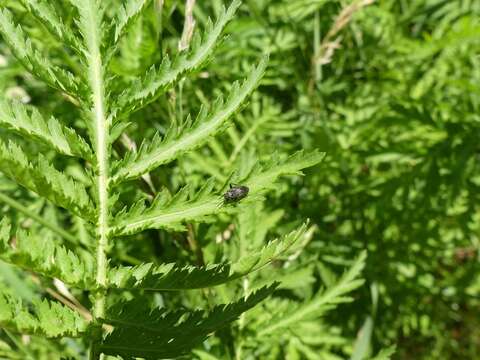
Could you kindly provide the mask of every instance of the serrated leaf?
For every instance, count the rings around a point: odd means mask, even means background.
[[[304,235],[307,229],[307,224],[303,224],[302,226],[284,236],[283,240],[276,239],[266,245],[263,249],[244,257],[240,258],[237,262],[232,265],[232,272],[238,278],[261,268],[272,261],[276,259],[283,254]]]
[[[264,247],[252,253],[241,258],[238,262],[231,264],[225,264],[211,265],[204,267],[197,267],[189,266],[179,267],[174,264],[166,264],[159,266],[155,266],[150,263],[132,267],[120,267],[112,268],[109,273],[109,283],[111,288],[130,289],[138,289],[154,291],[167,290],[173,290],[196,289],[220,285],[240,278],[254,271],[258,270],[277,258],[293,245],[306,231],[306,224],[298,229],[288,234],[281,239],[273,240]]]
[[[116,44],[123,35],[128,28],[130,24],[134,22],[147,6],[151,4],[151,0],[126,0],[123,4],[119,4],[115,15],[114,16],[110,25],[110,29],[107,31],[109,40],[108,47],[115,47]]]
[[[97,0],[69,0],[70,3],[77,8],[79,14],[78,18],[77,25],[86,45],[98,44],[102,37],[102,21],[105,9],[102,6],[102,2]]]
[[[53,239],[46,236],[41,236],[18,229],[11,245],[10,228],[7,218],[4,218],[0,223],[0,259],[4,261],[18,266],[24,269],[33,271],[48,277],[57,278],[68,284],[83,288],[91,288],[94,283],[94,261],[90,254],[86,252],[82,252],[81,257],[63,247],[56,244]]]
[[[131,84],[119,97],[116,107],[120,109],[119,113],[127,113],[142,108],[156,99],[171,87],[183,76],[198,69],[207,59],[217,44],[223,29],[228,22],[232,19],[237,9],[241,3],[239,0],[234,0],[226,11],[223,7],[214,26],[209,20],[204,33],[204,39],[195,36],[188,53],[183,52],[171,63],[167,56],[162,62],[158,69],[153,67],[140,79]]]
[[[51,63],[46,56],[40,54],[32,48],[31,40],[25,34],[20,26],[16,26],[13,20],[11,13],[5,8],[0,9],[0,33],[4,40],[20,63],[30,72],[48,84],[52,87],[65,92],[74,97],[80,93],[79,86],[73,74]]]
[[[22,301],[4,293],[0,295],[0,326],[24,334],[29,334],[52,338],[65,336],[72,337],[78,337],[86,330],[87,324],[85,320],[77,313],[70,309],[58,303],[45,300],[41,301],[35,301],[32,307],[23,305]]]
[[[195,195],[189,196],[188,187],[178,192],[172,199],[168,198],[166,191],[159,194],[151,206],[147,208],[142,201],[136,203],[128,211],[125,209],[117,214],[112,222],[111,235],[127,235],[137,233],[146,229],[155,228],[160,228],[178,231],[184,230],[184,222],[199,221],[211,216],[230,209],[224,202],[222,195],[213,194],[213,181],[208,181],[204,187]],[[324,154],[316,151],[306,154],[302,150],[282,161],[275,157],[264,165],[260,164],[251,169],[247,175],[240,179],[242,183],[250,187],[249,197],[271,188],[279,177],[286,174],[300,174],[302,169],[315,165],[323,159]]]
[[[119,267],[111,268],[109,274],[109,285],[111,288],[128,289],[138,289],[155,291],[166,290],[171,290],[194,289],[208,287],[227,282],[230,276],[230,267],[227,265],[211,265],[202,267],[186,266],[179,267],[173,263],[156,266],[151,263],[145,263],[134,267],[123,266]]]
[[[97,157],[97,171],[103,175],[107,170],[102,168],[107,167],[111,143],[109,143],[109,136],[112,123],[113,114],[108,114],[108,100],[105,76],[107,70],[103,61],[101,46],[103,38],[103,30],[102,23],[105,12],[105,3],[97,0],[70,0],[73,5],[78,9],[79,17],[77,24],[84,43],[84,62],[88,91],[90,98],[89,110],[85,109],[87,116],[91,119],[87,123],[91,142]]]
[[[122,303],[110,310],[104,321],[114,326],[113,332],[108,335],[99,346],[99,350],[108,355],[119,355],[126,358],[139,357],[147,359],[170,358],[185,354],[203,341],[212,333],[224,327],[236,319],[243,313],[259,303],[272,293],[276,286],[271,286],[259,290],[246,298],[230,304],[217,306],[209,312],[201,311],[190,311],[180,310],[173,312],[168,312],[164,309],[155,309],[151,311],[147,310],[142,299],[134,300],[129,303]]]
[[[93,156],[89,146],[73,129],[64,126],[56,119],[52,117],[48,120],[44,119],[40,113],[33,107],[28,107],[18,102],[4,100],[0,100],[0,125],[36,140],[38,140],[62,154],[73,156],[77,156],[93,162]]]
[[[325,153],[316,150],[306,154],[302,149],[282,161],[276,154],[272,155],[270,160],[265,164],[257,164],[250,170],[247,176],[244,176],[239,179],[242,183],[249,187],[251,192],[270,188],[274,185],[275,181],[279,176],[286,175],[302,175],[301,170],[315,165],[321,162],[325,155]]]
[[[74,49],[77,51],[81,48],[78,41],[74,36],[72,31],[65,26],[62,20],[58,15],[54,7],[46,1],[32,0],[21,0],[22,2],[27,8],[49,31],[51,33],[56,36],[57,39],[62,42],[66,42]]]
[[[8,145],[0,140],[0,169],[5,175],[19,184],[60,206],[71,211],[82,218],[92,220],[95,212],[89,197],[84,186],[51,166],[44,156],[40,154],[35,162],[28,160],[24,152],[14,143],[10,141]]]
[[[267,324],[263,324],[261,328],[257,333],[258,336],[267,336],[277,331],[293,326],[301,321],[310,320],[321,315],[326,311],[333,308],[338,304],[344,302],[351,301],[351,299],[343,295],[361,286],[365,280],[358,279],[365,265],[366,256],[366,252],[362,251],[348,271],[332,286],[316,295],[312,300],[301,305],[291,308],[285,313],[279,313],[270,320]]]
[[[111,180],[113,184],[136,178],[150,171],[163,164],[173,161],[181,154],[194,149],[202,145],[210,138],[225,128],[225,123],[241,105],[255,88],[263,74],[267,65],[267,59],[265,56],[260,63],[250,74],[240,87],[237,82],[233,86],[230,94],[225,102],[220,97],[215,103],[211,111],[207,113],[203,107],[193,124],[188,120],[179,133],[177,128],[171,128],[162,140],[157,133],[152,141],[149,143],[143,142],[138,152],[129,152],[125,158],[114,165],[115,173]]]
[[[217,213],[221,207],[222,199],[218,196],[212,195],[214,181],[207,181],[200,191],[193,195],[189,195],[189,186],[185,187],[179,191],[171,198],[166,190],[161,191],[156,197],[151,205],[147,208],[142,200],[134,204],[128,211],[124,209],[116,215],[112,222],[111,231],[111,235],[122,235],[133,234],[148,228],[162,228],[174,231],[181,231],[185,229],[184,222],[194,219],[198,221],[209,215]]]

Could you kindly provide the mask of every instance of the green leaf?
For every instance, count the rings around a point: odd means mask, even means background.
[[[0,162],[2,165],[0,169],[5,175],[28,189],[33,191],[51,201],[55,204],[71,211],[80,217],[91,220],[94,218],[95,210],[92,205],[89,197],[84,186],[51,166],[44,156],[40,154],[36,162],[30,162],[21,148],[11,141],[7,145],[0,139]]]
[[[390,360],[392,356],[395,352],[396,350],[396,346],[394,345],[387,348],[381,350],[377,355],[370,359],[371,360]]]
[[[288,1],[272,4],[271,9],[269,9],[273,16],[281,18],[284,21],[290,22],[294,22],[300,24],[303,19],[311,15],[322,8],[324,4],[328,3],[328,0],[305,0],[303,1]]]
[[[127,0],[122,4],[118,4],[118,9],[110,25],[110,29],[107,31],[109,40],[108,47],[114,49],[119,40],[124,34],[128,28],[138,17],[152,1],[150,0]]]
[[[145,207],[143,201],[138,202],[128,210],[124,209],[116,215],[112,223],[111,231],[112,235],[127,235],[137,233],[146,229],[155,228],[160,228],[178,231],[184,230],[183,222],[200,221],[204,218],[231,209],[222,201],[224,196],[213,194],[213,182],[209,180],[197,194],[190,196],[188,186],[180,191],[170,200],[166,190],[158,195],[150,207]],[[268,189],[272,189],[278,177],[287,174],[301,174],[300,170],[318,164],[323,158],[325,154],[316,151],[306,154],[300,151],[282,161],[274,156],[265,165],[259,164],[254,166],[248,173],[241,178],[241,182],[250,187],[249,197]]]
[[[83,288],[91,288],[94,283],[93,259],[91,255],[85,251],[81,253],[81,257],[66,249],[62,246],[57,245],[51,237],[37,234],[29,233],[24,230],[18,230],[10,245],[10,225],[6,217],[0,223],[0,259],[4,261],[18,266],[24,269],[33,271],[49,277],[61,279],[65,283]]]
[[[149,228],[162,228],[174,231],[183,231],[185,227],[183,223],[190,220],[200,221],[207,216],[215,214],[220,210],[222,201],[220,196],[212,195],[214,182],[210,180],[194,195],[189,195],[189,187],[187,186],[178,191],[172,198],[166,189],[158,193],[152,204],[147,208],[142,200],[137,202],[127,211],[125,208],[115,216],[111,226],[111,235],[127,235],[137,233]]]
[[[1,283],[5,285],[8,289],[9,293],[24,300],[29,301],[34,298],[39,296],[35,290],[32,285],[32,281],[25,279],[24,273],[22,270],[11,264],[5,263],[4,261],[0,261],[0,278]],[[0,225],[0,229],[1,227],[4,225]]]
[[[45,300],[41,301],[34,301],[33,306],[26,307],[22,301],[4,293],[0,295],[0,326],[24,334],[29,334],[52,338],[67,336],[70,337],[79,337],[86,329],[87,323],[79,314],[68,308],[58,303]]]
[[[96,43],[102,38],[102,20],[105,12],[104,5],[101,1],[95,0],[69,0],[70,3],[77,8],[79,14],[78,18],[77,25],[86,45],[91,45],[92,43]],[[85,51],[89,51],[86,48]]]
[[[198,357],[199,360],[221,360],[220,358],[214,355],[209,353],[209,352],[198,349],[196,349],[191,352],[194,354]]]
[[[367,316],[361,328],[358,332],[357,337],[353,345],[352,356],[351,354],[350,360],[362,360],[366,359],[371,349],[371,339],[374,326],[373,318],[371,316]]]
[[[179,267],[174,264],[166,264],[159,266],[155,266],[150,263],[132,267],[118,267],[110,269],[109,278],[109,283],[112,288],[152,290],[153,291],[195,289],[220,285],[240,278],[263,267],[287,251],[298,239],[302,237],[306,230],[306,223],[298,229],[288,234],[281,239],[273,240],[264,247],[248,255],[241,258],[238,262],[231,264],[226,264],[210,265],[203,267],[197,267],[189,266]]]
[[[228,99],[224,102],[222,98],[217,99],[211,111],[207,112],[203,107],[192,125],[190,118],[186,121],[180,132],[176,127],[171,127],[163,139],[157,133],[150,143],[143,142],[138,152],[129,152],[126,157],[114,165],[115,172],[112,181],[114,184],[123,181],[137,178],[163,164],[173,161],[180,155],[188,151],[195,149],[205,143],[208,139],[224,129],[226,122],[247,98],[250,93],[254,90],[263,74],[267,65],[267,58],[265,57],[255,69],[251,71],[249,76],[240,87],[239,83],[234,83]]]
[[[307,224],[303,224],[302,226],[284,236],[282,240],[276,239],[270,242],[263,248],[247,256],[240,258],[237,262],[232,265],[232,272],[236,278],[242,277],[251,272],[260,269],[283,254],[303,236],[307,229]]]
[[[190,311],[180,310],[173,312],[168,312],[164,309],[156,309],[152,310],[146,309],[143,299],[137,299],[127,303],[122,303],[111,309],[103,321],[116,327],[99,346],[99,350],[108,355],[119,355],[126,358],[141,357],[146,359],[173,358],[187,353],[194,347],[201,343],[212,333],[224,327],[236,319],[243,313],[262,301],[273,292],[275,286],[263,288],[246,298],[230,304],[216,306],[210,312],[200,311]]]
[[[51,33],[56,36],[57,39],[63,43],[68,43],[71,47],[77,51],[81,49],[77,38],[74,36],[72,31],[65,26],[62,20],[58,15],[54,7],[46,1],[32,0],[21,0],[22,2],[27,8],[49,31]]]
[[[162,62],[158,69],[152,67],[142,78],[137,80],[131,85],[120,95],[116,107],[120,109],[120,113],[128,113],[142,108],[156,99],[174,85],[181,77],[198,69],[207,59],[217,44],[223,29],[228,22],[232,19],[237,9],[242,2],[238,0],[234,0],[226,11],[223,7],[214,26],[209,19],[204,34],[203,42],[199,37],[194,37],[189,53],[182,52],[172,63],[167,56]]]
[[[26,69],[52,87],[65,92],[74,97],[79,94],[79,87],[73,74],[51,63],[46,56],[40,54],[32,48],[31,42],[24,33],[20,26],[16,26],[9,11],[5,8],[0,9],[0,33],[6,43],[10,48],[15,56]]]
[[[157,266],[151,263],[144,263],[135,267],[125,266],[111,268],[109,274],[109,285],[111,288],[128,289],[138,289],[156,291],[194,289],[209,287],[224,283],[230,280],[230,269],[228,265],[210,265],[202,267],[186,266],[178,267],[175,263],[165,264]]]
[[[101,174],[102,180],[96,179],[102,183],[106,182],[107,165],[109,161],[111,144],[109,135],[112,123],[112,116],[108,116],[108,96],[106,96],[105,79],[105,74],[107,70],[105,67],[100,47],[102,42],[103,32],[102,22],[105,11],[105,3],[97,0],[70,0],[74,6],[78,9],[79,17],[77,24],[85,46],[84,55],[85,59],[83,64],[85,69],[86,75],[87,91],[90,95],[90,99],[89,110],[85,109],[85,113],[89,119],[87,123],[90,138],[97,160],[97,173]]]
[[[340,303],[350,301],[350,299],[344,295],[359,287],[364,283],[364,279],[358,279],[365,265],[366,253],[364,250],[358,257],[348,271],[332,286],[316,295],[311,301],[289,309],[287,313],[278,313],[266,324],[262,325],[261,329],[257,333],[258,336],[267,336],[277,331],[283,331],[287,328],[294,326],[299,322],[313,319],[323,314],[325,311],[334,307]]]
[[[19,102],[14,101],[0,100],[0,126],[4,126],[23,135],[42,142],[62,154],[73,156],[77,156],[93,162],[93,156],[90,148],[83,138],[78,135],[73,129],[64,126],[56,119],[52,116],[48,121],[33,107],[28,107]]]
[[[270,189],[274,186],[275,182],[279,176],[288,175],[302,175],[301,170],[315,165],[322,161],[325,155],[325,153],[316,150],[306,154],[302,149],[287,158],[283,160],[279,158],[276,154],[273,154],[268,162],[264,164],[256,164],[250,171],[247,176],[240,177],[239,181],[243,184],[247,185],[252,193],[265,189]]]

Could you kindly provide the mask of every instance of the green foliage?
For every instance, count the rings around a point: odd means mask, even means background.
[[[4,100],[0,102],[0,122],[3,127],[11,129],[22,135],[42,142],[47,146],[51,147],[61,154],[72,156],[77,156],[89,160],[93,160],[92,154],[88,145],[73,129],[63,126],[58,120],[53,117],[47,120],[43,118],[37,109],[27,107],[18,102],[11,102]]]
[[[21,0],[27,9],[32,12],[34,16],[38,19],[41,24],[47,28],[51,34],[55,36],[60,41],[67,41],[70,46],[75,50],[78,51],[80,47],[77,39],[63,22],[59,16],[54,6],[45,2],[34,0]]]
[[[131,234],[150,228],[165,228],[178,231],[184,229],[182,222],[199,220],[210,215],[229,210],[225,205],[221,195],[212,195],[213,181],[207,182],[194,196],[189,196],[189,188],[185,187],[179,191],[170,200],[167,189],[157,195],[150,207],[145,208],[143,201],[137,202],[130,210],[119,212],[115,220],[116,225],[112,229],[113,233],[122,235]],[[300,152],[281,162],[275,158],[263,166],[258,164],[248,171],[248,175],[244,176],[239,180],[246,184],[250,189],[249,193],[253,196],[266,188],[272,187],[278,177],[285,174],[299,174],[299,170],[316,164],[323,158],[323,154],[314,152],[306,156]]]
[[[338,334],[332,333],[332,329],[327,329],[322,319],[325,315],[339,304],[353,300],[345,295],[364,283],[359,277],[365,264],[365,253],[362,253],[354,262],[349,270],[338,279],[324,289],[320,289],[310,298],[299,300],[298,299],[276,298],[266,303],[263,309],[253,313],[245,319],[243,333],[243,353],[247,358],[257,351],[262,357],[267,357],[268,353],[279,347],[289,350],[284,353],[298,351],[305,354],[321,354],[326,357],[333,356],[333,352],[329,351],[328,345],[339,345],[346,341]],[[298,269],[287,268],[288,272],[293,272],[293,283],[287,287],[299,287],[298,282],[305,278]],[[289,280],[282,278],[284,282]]]
[[[384,349],[382,349],[377,355],[370,359],[373,360],[387,360],[391,359],[391,357],[395,352],[395,347],[394,346]]]
[[[145,7],[149,5],[149,1],[145,0],[131,0],[118,7],[118,9],[111,24],[111,40],[109,40],[113,43],[109,46],[114,46],[125,33],[130,25],[139,17],[144,10]]]
[[[322,169],[310,173],[306,180],[278,195],[274,204],[280,206],[288,202],[295,210],[286,213],[291,222],[309,216],[318,227],[316,243],[322,280],[327,281],[331,278],[324,265],[337,266],[348,261],[361,249],[367,249],[369,254],[364,273],[369,287],[378,286],[378,305],[375,313],[371,311],[372,295],[367,291],[358,292],[358,300],[330,318],[331,323],[350,321],[348,333],[354,336],[368,317],[372,319],[371,338],[365,352],[367,358],[393,343],[397,343],[395,359],[474,359],[479,357],[477,322],[473,309],[477,308],[478,282],[478,133],[477,62],[474,55],[478,50],[478,3],[471,1],[377,1],[354,12],[350,19],[343,10],[353,2],[327,1],[263,1],[247,4],[250,17],[244,16],[231,30],[233,42],[225,45],[225,58],[215,63],[216,71],[242,73],[245,61],[232,62],[234,53],[252,57],[254,49],[270,49],[270,65],[266,80],[271,84],[270,91],[261,91],[262,102],[254,116],[243,118],[242,127],[253,124],[278,106],[303,126],[290,143],[263,144],[272,139],[268,130],[255,132],[256,151],[265,154],[275,147],[302,147],[306,150],[320,146],[327,154]],[[292,344],[298,355],[309,357],[296,344]],[[282,125],[286,128],[289,123],[285,117]],[[274,104],[264,110],[264,103]]]
[[[254,341],[237,329],[244,327],[246,313],[276,297],[284,304],[282,291],[288,282],[285,269],[275,277],[277,264],[290,264],[306,247],[315,229],[306,225],[305,220],[289,222],[276,231],[284,211],[266,208],[261,204],[280,187],[297,180],[302,171],[321,162],[325,154],[315,149],[305,153],[298,147],[266,156],[247,143],[261,125],[253,126],[233,149],[226,140],[224,151],[231,151],[228,166],[215,165],[218,176],[194,171],[187,164],[193,156],[202,157],[206,150],[234,132],[241,111],[268,71],[268,52],[258,51],[246,74],[233,75],[244,82],[228,79],[211,84],[212,94],[204,94],[201,69],[206,69],[215,50],[224,47],[223,34],[242,3],[237,0],[208,12],[217,15],[214,22],[206,15],[185,50],[177,51],[176,17],[185,15],[183,9],[134,0],[119,4],[113,1],[74,0],[51,3],[32,0],[6,1],[0,10],[0,50],[8,60],[5,83],[26,92],[22,96],[5,90],[0,105],[0,195],[2,218],[0,225],[0,338],[0,356],[15,358],[102,358],[105,354],[119,357],[170,358],[193,354],[212,345],[223,359],[233,347],[226,341],[216,346],[227,332],[240,348],[236,356],[241,358],[243,341]],[[126,58],[133,58],[124,42],[143,37],[144,46],[154,46],[152,62],[136,69],[141,76],[133,78],[115,71]],[[362,284],[358,277],[364,254],[343,277],[315,297],[324,297],[325,306],[346,301],[345,294]],[[226,203],[222,195],[233,181],[249,186],[249,195],[239,203]],[[312,268],[298,262],[295,273],[313,279]],[[307,302],[304,297],[293,305],[300,310]],[[23,335],[33,335],[26,343]],[[182,92],[192,100],[186,103]],[[199,114],[192,120],[188,113]],[[154,41],[161,37],[164,45]]]
[[[206,267],[194,267],[190,266],[178,267],[173,264],[166,264],[159,266],[155,266],[152,264],[144,264],[134,267],[122,267],[112,268],[109,275],[110,281],[110,285],[115,288],[126,289],[138,289],[154,291],[163,290],[174,290],[204,288],[220,285],[240,278],[252,272],[260,269],[269,263],[277,259],[289,249],[305,233],[306,225],[287,235],[281,240],[277,239],[270,242],[261,249],[257,249],[252,254],[244,255],[239,261],[232,264],[228,264],[210,265]]]
[[[11,13],[6,9],[0,9],[0,32],[4,40],[8,45],[16,57],[28,71],[35,75],[56,89],[66,92],[73,96],[80,93],[78,90],[78,85],[73,74],[49,62],[48,58],[41,54],[32,47],[31,41],[27,37],[20,26],[16,26],[13,20]]]
[[[199,344],[207,338],[209,334],[224,327],[244,312],[260,302],[273,292],[275,286],[268,288],[263,288],[246,298],[227,305],[218,305],[206,314],[202,311],[188,312],[180,310],[168,313],[161,309],[148,310],[143,307],[141,302],[133,300],[133,303],[121,304],[117,307],[112,309],[110,314],[107,314],[106,322],[117,326],[113,332],[107,336],[99,346],[104,353],[115,355],[119,354],[125,358],[134,357],[142,357],[146,359],[169,358],[188,353],[193,347]]]
[[[247,97],[254,89],[263,74],[268,61],[265,57],[255,70],[251,72],[249,76],[241,86],[234,82],[228,99],[224,102],[221,97],[214,102],[213,109],[209,112],[202,109],[193,124],[189,116],[185,123],[179,128],[171,128],[165,135],[162,140],[157,133],[151,143],[147,145],[143,142],[139,151],[124,159],[116,165],[118,169],[113,176],[112,181],[115,183],[136,178],[147,172],[151,171],[158,166],[170,162],[183,153],[196,148],[208,141],[209,137],[214,135],[223,129],[223,125],[228,118],[236,111]],[[176,134],[180,129],[181,135]]]
[[[14,298],[8,294],[4,293],[0,295],[0,323],[2,327],[14,330],[22,333],[43,336],[51,338],[66,336],[71,337],[79,337],[86,329],[86,323],[78,313],[58,303],[45,300],[33,303],[36,312],[32,313],[20,300]]]
[[[158,68],[153,67],[142,77],[129,86],[119,97],[117,103],[121,113],[126,111],[130,112],[144,106],[153,101],[179,81],[181,76],[185,76],[198,69],[207,59],[218,43],[223,30],[225,26],[233,17],[237,9],[241,3],[239,0],[234,0],[227,10],[223,9],[214,25],[209,19],[206,25],[204,38],[197,36],[193,39],[191,50],[187,53],[181,53],[171,62],[167,55]],[[246,84],[245,88],[237,94],[232,91],[232,96],[227,104],[224,115],[219,112],[216,116],[222,118],[234,110],[244,98],[251,90],[247,90],[255,85],[263,71],[261,69],[265,67],[266,63],[265,62],[254,72],[257,76],[252,76]]]
[[[48,199],[57,205],[70,210],[75,214],[83,218],[92,219],[94,215],[90,198],[84,186],[65,174],[55,169],[43,155],[38,155],[37,161],[30,161],[20,147],[10,140],[8,144],[3,143],[0,139],[0,160],[2,163],[2,172],[11,179],[25,187]]]
[[[0,257],[3,261],[11,263],[28,270],[34,271],[46,276],[60,278],[72,285],[86,288],[93,287],[94,282],[92,277],[93,259],[87,252],[82,252],[82,258],[78,257],[72,252],[61,246],[56,245],[54,239],[43,236],[34,235],[23,230],[18,230],[13,240],[14,244],[10,244],[10,225],[5,217],[0,224],[1,226],[0,230],[1,252]]]
[[[363,279],[357,279],[365,264],[366,253],[362,253],[347,272],[332,286],[324,291],[317,294],[312,300],[307,303],[303,304],[299,307],[291,309],[286,313],[280,313],[275,318],[271,320],[270,325],[261,327],[261,330],[257,332],[259,336],[267,336],[276,331],[282,331],[286,328],[299,324],[301,321],[310,320],[316,316],[323,314],[326,310],[342,302],[351,301],[351,298],[343,296],[363,284]]]
[[[15,359],[99,358],[102,353],[119,357],[218,359],[479,359],[479,330],[476,310],[479,305],[479,132],[478,66],[480,5],[477,1],[414,0],[410,1],[260,0],[196,2],[191,15],[185,1],[107,0],[3,0],[0,11],[0,207],[2,222],[0,238],[0,357]],[[230,185],[248,186],[248,196],[239,202],[225,203],[224,194]],[[185,27],[194,33],[185,46],[178,46]]]

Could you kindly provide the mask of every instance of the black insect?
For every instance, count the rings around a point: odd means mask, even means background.
[[[224,199],[226,203],[232,203],[237,202],[244,198],[248,195],[250,189],[246,186],[237,185],[233,186],[230,183],[230,188],[224,195]]]

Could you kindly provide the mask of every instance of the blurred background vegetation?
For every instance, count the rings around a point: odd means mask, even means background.
[[[155,187],[166,186],[174,190],[184,183],[200,186],[206,177],[213,177],[222,184],[233,170],[241,171],[257,161],[269,160],[275,151],[280,157],[300,149],[320,149],[328,154],[320,166],[308,170],[305,177],[292,177],[271,191],[263,205],[246,206],[231,227],[231,217],[212,224],[192,227],[208,261],[218,257],[215,233],[244,239],[242,244],[260,242],[290,230],[307,218],[313,226],[293,269],[285,271],[284,297],[296,302],[308,301],[323,284],[328,285],[364,248],[369,252],[363,275],[367,282],[353,293],[354,301],[328,313],[317,328],[304,327],[301,331],[322,333],[324,338],[309,341],[299,334],[300,343],[292,342],[257,358],[338,359],[352,353],[362,333],[373,353],[396,343],[395,359],[476,359],[480,358],[479,278],[480,180],[480,2],[476,0],[246,0],[227,30],[228,35],[205,70],[185,81],[163,99],[136,114],[123,144],[139,144],[146,133],[167,128],[170,121],[180,121],[242,78],[264,52],[270,53],[269,67],[261,85],[243,111],[235,117],[233,126],[205,147],[182,158],[175,166],[151,174]],[[125,86],[168,53],[175,53],[184,27],[185,1],[167,0],[158,3],[134,24],[111,68]],[[74,109],[64,98],[28,76],[0,42],[0,91],[7,97],[34,104],[75,124]],[[123,242],[114,246],[115,262],[143,260],[196,262],[194,255],[182,251],[179,238],[156,230],[152,242]],[[31,25],[41,48],[59,63],[74,67],[57,42],[44,40],[47,32]],[[208,17],[219,13],[223,1],[196,2],[193,13],[197,28],[203,28]],[[30,207],[60,222],[65,219],[37,198]],[[17,198],[30,196],[2,178],[0,191]],[[0,1],[16,10],[23,23],[36,22],[17,1]],[[3,286],[11,287],[21,275],[2,265]],[[16,290],[28,297],[36,285],[26,282]],[[80,170],[64,162],[62,167],[81,179]],[[226,250],[234,258],[247,249],[233,247]],[[57,4],[67,21],[72,18],[66,5]],[[195,295],[187,296],[180,301],[195,305]],[[215,350],[219,359],[227,358],[228,350]],[[172,236],[177,241],[175,249],[167,246]],[[227,345],[237,335],[220,340]],[[79,223],[73,220],[72,229],[82,229]],[[196,356],[207,359],[206,354],[199,351]]]

